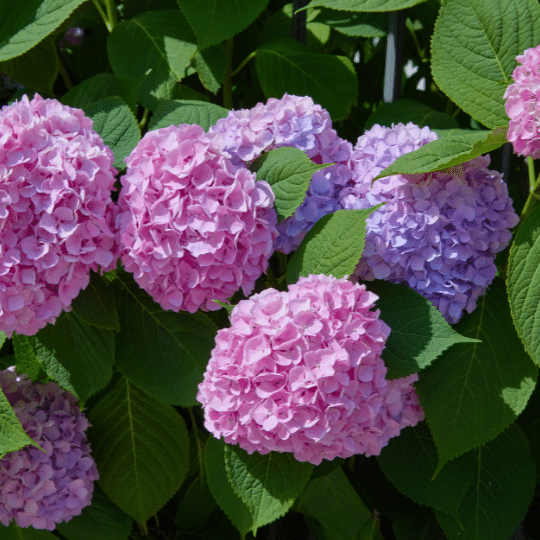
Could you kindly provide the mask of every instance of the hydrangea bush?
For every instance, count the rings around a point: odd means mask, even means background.
[[[55,0],[0,4],[0,538],[52,540],[222,539],[227,540],[528,540],[538,537],[538,367],[540,363],[540,206],[538,90],[540,37],[540,4],[526,0],[469,2],[310,0],[213,0],[212,4],[183,0]]]

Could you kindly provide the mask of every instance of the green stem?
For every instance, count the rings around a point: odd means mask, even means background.
[[[521,215],[521,220],[523,220],[532,210],[536,204],[538,197],[536,194],[536,192],[540,186],[540,176],[535,179],[534,161],[531,156],[527,156],[527,162],[529,177],[529,195],[526,201],[523,209]]]
[[[109,31],[111,32],[118,23],[117,9],[116,6],[115,0],[105,0],[108,18],[110,24],[110,28]]]
[[[233,38],[224,41],[226,64],[226,70],[223,82],[223,104],[224,108],[228,109],[232,109],[233,105],[232,88],[232,77],[233,73],[232,68],[233,44]]]
[[[204,481],[205,473],[203,463],[203,445],[199,437],[195,416],[193,412],[193,408],[189,406],[188,411],[192,424],[192,428],[194,431],[196,441],[199,460],[199,464],[201,480]]]
[[[148,121],[149,113],[150,115],[150,111],[149,109],[145,109],[143,115],[143,116],[139,124],[139,127],[141,131],[144,129]]]
[[[92,0],[93,3],[96,9],[103,20],[108,31],[111,32],[112,30],[109,20],[106,14],[101,5],[99,0]]]
[[[68,90],[69,90],[74,87],[71,81],[71,80],[60,55],[58,55],[59,59],[59,72]]]
[[[253,51],[246,57],[238,67],[238,68],[234,70],[231,74],[231,77],[236,75],[237,73],[241,71],[250,60],[256,56],[256,51]]]

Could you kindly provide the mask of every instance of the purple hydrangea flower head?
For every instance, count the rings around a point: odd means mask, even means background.
[[[203,382],[199,386],[197,398],[204,408],[206,428],[218,438],[223,437],[226,443],[238,444],[249,453],[292,452],[297,460],[320,464],[323,459],[345,458],[355,454],[378,455],[390,438],[398,435],[403,427],[417,424],[424,416],[412,383],[419,379],[416,374],[392,381],[385,380],[386,368],[381,357],[390,329],[379,317],[379,312],[372,309],[377,296],[367,291],[365,286],[323,275],[311,275],[301,278],[285,292],[268,289],[238,303],[231,312],[231,327],[219,330]]]
[[[277,216],[273,208],[274,196],[267,182],[259,181],[248,169],[233,164],[198,125],[181,124],[151,131],[145,135],[126,160],[128,166],[127,173],[122,179],[122,188],[118,203],[120,211],[117,219],[124,267],[163,309],[178,311],[216,310],[221,308],[213,299],[224,301],[241,288],[246,295],[252,291],[257,278],[266,271],[277,233]]]
[[[527,49],[523,54],[516,57],[516,61],[521,64],[514,69],[512,76],[514,82],[507,87],[504,95],[506,112],[510,119],[507,138],[512,144],[516,154],[524,156],[530,156],[534,159],[540,159],[540,45],[534,48]]]
[[[318,219],[327,214],[339,209],[335,195],[336,188],[341,188],[351,177],[349,162],[353,147],[348,141],[341,139],[333,128],[329,113],[309,97],[301,97],[285,94],[281,99],[271,98],[264,104],[259,102],[253,109],[231,110],[226,118],[221,119],[208,131],[221,139],[225,150],[230,154],[233,161],[238,164],[247,164],[259,156],[262,152],[282,147],[295,147],[305,152],[316,164],[336,163],[314,174],[304,200],[293,216],[279,223],[278,230],[280,234],[276,242],[276,250],[289,253],[298,247],[306,233]]]
[[[117,171],[112,166],[114,159],[112,152],[92,128],[93,123],[81,110],[68,107],[53,99],[44,99],[37,95],[30,102],[26,95],[18,102],[3,107],[0,113],[0,225],[2,229],[0,240],[0,327],[9,337],[14,330],[21,334],[32,335],[59,316],[62,310],[69,311],[72,300],[89,284],[89,271],[107,270],[115,268],[118,250],[113,229],[116,209],[110,197]]]
[[[499,173],[488,169],[490,156],[481,156],[470,161],[443,171],[414,175],[396,175],[377,180],[371,188],[371,181],[397,157],[411,151],[436,138],[436,134],[411,124],[399,124],[390,128],[376,125],[359,138],[353,154],[354,172],[352,181],[339,193],[339,200],[345,209],[357,209],[370,207],[382,202],[386,203],[366,220],[366,237],[363,255],[354,273],[355,277],[363,280],[382,279],[408,285],[433,303],[450,323],[458,322],[465,311],[472,312],[478,299],[496,276],[495,255],[506,247],[511,239],[510,229],[518,223],[506,185]]]
[[[7,453],[0,461],[0,522],[7,527],[12,519],[18,526],[52,530],[60,523],[80,514],[83,508],[91,503],[95,480],[100,478],[84,433],[90,424],[79,408],[75,396],[63,390],[55,383],[34,383],[24,375],[17,376],[13,367],[0,372],[0,385],[24,430],[45,452],[36,447],[28,446],[20,450]]]

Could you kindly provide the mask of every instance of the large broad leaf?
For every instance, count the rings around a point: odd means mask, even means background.
[[[203,314],[177,313],[164,310],[150,298],[148,294],[139,288],[130,275],[126,273],[119,273],[115,284],[118,294],[118,309],[122,331],[117,334],[117,354],[116,363],[118,370],[154,398],[174,405],[189,406],[196,404],[197,385],[202,381],[205,368],[215,343],[215,336],[217,329],[210,319]]]
[[[118,77],[111,73],[101,73],[85,80],[64,94],[60,100],[63,103],[72,107],[80,108],[86,111],[91,104],[106,97],[115,96],[120,96],[129,106],[132,111],[136,113],[136,102],[140,87],[143,81],[144,75],[138,80],[134,80]]]
[[[97,273],[91,272],[89,285],[77,297],[72,303],[72,310],[87,323],[96,326],[100,328],[113,329],[118,332],[120,329],[118,314],[110,291],[105,283],[103,278]]]
[[[153,114],[148,126],[148,130],[152,130],[165,127],[172,125],[187,124],[199,124],[206,131],[220,119],[226,117],[228,113],[227,109],[211,103],[195,100],[162,100]]]
[[[300,503],[306,507],[307,511],[321,523],[326,530],[338,533],[345,540],[356,540],[359,536],[359,532],[371,518],[371,513],[360,498],[352,486],[341,468],[337,468],[327,475],[310,482],[299,499]]]
[[[26,0],[22,2],[0,2],[0,61],[7,60],[21,55],[33,47],[62,24],[78,6],[86,0]]]
[[[199,474],[191,484],[178,506],[176,516],[174,522],[180,529],[190,529],[199,527],[205,523],[213,512],[218,506],[210,491],[205,475]]]
[[[53,96],[53,85],[58,74],[59,66],[58,54],[54,40],[50,37],[42,41],[22,55],[17,57],[0,63],[0,70],[19,83],[35,90],[44,96]]]
[[[460,335],[445,320],[437,308],[422,296],[408,287],[377,280],[366,284],[367,289],[380,297],[375,306],[381,311],[380,318],[392,328],[382,356],[388,370],[387,378],[391,379],[403,377],[419,371],[425,368],[451,346],[458,343],[470,343],[479,341]]]
[[[0,387],[0,458],[9,452],[18,450],[28,445],[33,445],[40,449],[40,446],[29,437],[24,430],[8,400]]]
[[[383,13],[364,13],[340,11],[336,11],[325,8],[322,8],[314,20],[318,22],[327,24],[339,32],[349,36],[360,37],[383,37],[387,34],[388,18],[387,14]]]
[[[189,439],[184,420],[173,408],[150,397],[123,377],[87,414],[91,427],[89,433],[93,456],[100,474],[99,484],[108,497],[122,510],[137,521],[143,523],[158,511],[179,488],[184,480],[187,472],[189,452]]]
[[[225,464],[228,478],[235,491],[247,505],[253,517],[253,525],[252,529],[255,535],[258,528],[274,521],[286,513],[290,508],[309,480],[313,469],[313,464],[299,462],[289,453],[272,452],[263,456],[255,452],[250,455],[244,450],[237,446],[226,445],[225,450]]]
[[[211,45],[219,43],[234,36],[246,28],[266,7],[268,0],[236,0],[232,2],[228,0],[176,0],[179,6],[197,36],[199,48],[204,49]]]
[[[494,2],[490,0],[453,0],[443,2],[431,42],[432,72],[437,85],[460,107],[477,120],[491,129],[509,122],[504,107],[503,96],[507,85],[511,82],[512,71],[517,65],[515,57],[529,47],[536,47],[540,41],[540,6],[536,0],[514,0],[510,2]]]
[[[512,315],[518,333],[528,352],[536,364],[540,365],[540,207],[536,207],[526,218],[520,226],[510,250],[508,268],[507,287]]]
[[[275,97],[280,98],[286,93],[302,96],[307,95],[311,96],[316,103],[327,109],[334,121],[341,120],[347,117],[356,98],[358,90],[358,83],[355,70],[351,61],[347,57],[318,53],[311,53],[306,47],[291,39],[276,39],[266,43],[257,49],[256,62],[256,67],[262,89],[267,97]]]
[[[33,380],[35,380],[43,367],[39,361],[29,340],[28,336],[14,333],[12,339],[16,362],[15,366],[16,366],[17,373],[23,373]]]
[[[117,76],[132,79],[138,79],[146,75],[141,87],[140,94],[141,103],[148,108],[156,108],[159,99],[171,97],[177,82],[187,76],[192,57],[197,50],[196,39],[187,21],[179,10],[155,10],[141,13],[128,21],[124,21],[117,25],[108,38],[107,49],[112,69]]]
[[[59,538],[51,532],[46,530],[33,529],[33,527],[19,528],[13,519],[8,527],[0,526],[0,540],[56,540]]]
[[[444,534],[434,514],[431,512],[428,518],[423,519],[416,516],[412,516],[395,520],[392,524],[392,530],[397,540],[444,540],[445,538]]]
[[[82,509],[82,513],[68,521],[57,524],[56,529],[66,540],[126,540],[132,527],[133,520],[123,512],[114,504],[110,500],[103,492],[97,484],[95,484],[91,504]]]
[[[283,147],[271,151],[262,155],[254,161],[250,168],[251,172],[257,172],[257,180],[266,180],[272,187],[275,197],[275,205],[279,221],[292,216],[297,208],[301,205],[314,173],[333,164],[316,164],[302,151],[296,148]]]
[[[248,507],[236,493],[228,480],[225,462],[225,442],[210,436],[206,443],[205,450],[205,468],[209,487],[213,496],[220,507],[240,533],[242,538],[253,528],[254,522],[253,517]]]
[[[312,0],[304,9],[315,7],[325,7],[337,10],[365,12],[378,11],[394,11],[401,10],[424,2],[427,0]]]
[[[475,462],[470,474],[474,479],[463,499],[459,511],[463,527],[462,529],[450,515],[435,511],[437,518],[449,540],[477,540],[483,538],[494,540],[507,540],[526,514],[533,498],[536,477],[534,464],[527,439],[516,424],[512,425],[492,441],[471,452]]]
[[[380,104],[367,120],[364,127],[365,131],[369,129],[375,124],[390,127],[394,124],[412,122],[421,127],[429,126],[432,129],[450,129],[459,128],[459,124],[453,117],[448,114],[440,112],[425,104],[410,98],[403,98],[391,103],[384,103]]]
[[[141,138],[141,133],[136,119],[129,107],[122,98],[115,96],[111,96],[103,99],[89,106],[86,113],[94,122],[93,128],[102,138],[104,142],[113,152],[115,160],[113,166],[120,170],[126,167],[124,160],[131,152],[135,147]]]
[[[290,259],[287,269],[287,284],[295,283],[300,276],[306,276],[310,274],[321,274],[332,275],[337,278],[351,275],[363,252],[365,232],[365,222],[371,213],[382,205],[363,210],[339,210],[333,213],[322,217],[308,232],[302,243]]]
[[[506,135],[507,127],[499,127],[491,131],[478,131],[452,130],[445,134],[442,138],[429,142],[415,151],[403,155],[398,158],[388,167],[381,172],[375,179],[396,174],[414,174],[435,171],[459,165],[481,155],[488,153],[500,147],[507,142]]]
[[[76,395],[82,403],[91,395],[105,387],[111,378],[115,352],[114,335],[112,330],[99,328],[88,324],[74,312],[67,313],[63,312],[54,325],[50,324],[28,339],[34,350],[38,360],[43,366],[47,374],[57,382],[60,386]]]
[[[438,459],[437,449],[432,436],[426,423],[422,422],[416,426],[404,429],[398,437],[392,438],[377,459],[385,475],[396,487],[401,492],[417,503],[427,505],[451,514],[459,522],[459,510],[460,504],[472,480],[471,472],[473,463],[473,455],[468,453],[448,463],[434,479],[431,479],[437,467]]]
[[[448,349],[430,366],[424,370],[415,386],[438,449],[440,459],[437,472],[450,460],[471,449],[488,442],[508,427],[523,410],[535,387],[538,370],[525,351],[512,323],[503,280],[496,278],[485,296],[479,299],[476,311],[466,316],[454,327],[462,335],[476,339],[481,339],[481,343],[461,344]]]

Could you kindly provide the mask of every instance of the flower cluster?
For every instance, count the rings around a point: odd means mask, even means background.
[[[516,59],[521,65],[516,67],[512,74],[514,82],[507,87],[504,95],[506,112],[510,119],[507,137],[508,141],[512,143],[515,153],[524,156],[530,156],[535,159],[540,159],[540,45],[534,48],[527,49],[522,55],[518,55]]]
[[[79,408],[75,396],[62,390],[56,383],[50,382],[46,384],[34,383],[24,375],[17,376],[13,368],[0,372],[0,385],[24,430],[44,451],[32,446],[6,454],[0,461],[0,522],[7,527],[13,518],[18,526],[52,530],[60,523],[80,514],[83,508],[91,503],[94,481],[100,477],[86,440],[85,431],[89,425],[87,420]]]
[[[122,252],[122,261],[126,270],[133,273],[136,281],[163,309],[179,311],[215,310],[221,308],[213,300],[224,301],[241,288],[246,295],[251,292],[258,277],[266,270],[276,236],[277,217],[273,206],[274,196],[267,182],[256,181],[255,175],[246,168],[235,165],[225,157],[223,150],[197,125],[182,124],[152,131],[146,134],[126,160],[129,169],[122,180],[117,221]]]
[[[489,156],[482,156],[447,170],[417,175],[396,175],[377,180],[371,188],[371,181],[396,158],[436,138],[436,134],[411,124],[401,124],[388,128],[376,125],[359,138],[353,154],[354,170],[353,179],[339,195],[340,204],[349,209],[367,208],[382,202],[387,203],[371,215],[366,221],[366,240],[363,256],[354,274],[362,280],[380,279],[407,284],[433,303],[450,323],[458,322],[465,310],[470,313],[475,309],[477,300],[495,277],[496,269],[494,262],[495,255],[506,247],[511,239],[510,229],[518,223],[506,185],[499,173],[488,169]]]
[[[229,443],[237,443],[249,453],[292,452],[297,460],[320,464],[323,459],[331,460],[356,454],[378,455],[383,447],[406,426],[416,425],[424,417],[412,383],[418,379],[416,374],[393,381],[385,380],[386,368],[381,357],[390,329],[372,309],[377,296],[367,291],[365,286],[323,275],[301,277],[286,293],[269,289],[240,302],[231,312],[231,328],[219,330],[209,363],[197,396],[204,408],[206,429]]]
[[[337,136],[333,128],[329,113],[318,105],[309,97],[300,97],[286,94],[280,99],[270,98],[266,104],[260,103],[251,109],[231,110],[226,118],[220,119],[208,132],[219,138],[224,147],[236,164],[247,164],[266,151],[282,147],[295,147],[305,152],[312,161],[318,164],[331,163],[336,164],[315,173],[303,202],[293,216],[281,222],[278,226],[279,236],[276,242],[276,250],[289,253],[298,247],[306,233],[318,219],[327,214],[339,209],[335,196],[336,189],[340,189],[350,179],[351,173],[349,163],[353,145]]]
[[[118,256],[113,227],[116,209],[110,198],[117,172],[112,166],[114,159],[111,151],[92,128],[93,123],[81,110],[68,107],[52,99],[44,99],[37,95],[30,102],[26,95],[18,102],[3,107],[0,113],[0,241],[0,327],[9,337],[13,331],[31,336],[59,316],[62,310],[69,311],[71,302],[89,283],[89,271],[114,268]]]

